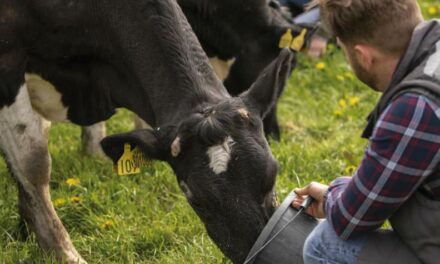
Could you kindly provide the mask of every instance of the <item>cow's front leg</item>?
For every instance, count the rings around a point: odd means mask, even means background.
[[[17,181],[19,187],[20,199],[20,211],[30,229],[35,232],[39,243],[42,248],[47,251],[54,251],[58,259],[70,263],[85,263],[72,244],[69,236],[57,215],[52,204],[49,191],[49,184],[51,165],[51,159],[48,151],[47,140],[47,133],[48,127],[41,117],[33,111],[25,84],[20,89],[15,101],[12,105],[0,108],[0,149],[4,154],[10,170]]]
[[[81,127],[81,129],[82,151],[91,156],[106,158],[106,157],[100,145],[101,140],[106,136],[106,129],[105,122],[100,122],[90,126],[85,126]]]

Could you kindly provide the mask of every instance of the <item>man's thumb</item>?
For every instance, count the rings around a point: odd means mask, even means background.
[[[298,195],[302,195],[301,196],[307,195],[309,194],[308,187],[308,186],[301,188],[297,188],[293,191]]]

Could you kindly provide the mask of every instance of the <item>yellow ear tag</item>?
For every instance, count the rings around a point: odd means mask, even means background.
[[[293,39],[292,32],[291,34],[291,29],[289,29],[281,36],[279,44],[279,48],[283,48],[288,47],[290,46]]]
[[[293,39],[292,44],[290,46],[291,49],[296,51],[299,52],[303,47],[305,43],[305,36],[307,32],[306,28],[305,30],[304,28],[299,35]]]
[[[116,171],[118,175],[126,175],[140,173],[140,166],[139,162],[135,162],[134,155],[136,149],[139,154],[139,150],[137,150],[137,146],[132,152],[130,144],[126,143],[125,145],[124,143],[124,151],[114,168]]]

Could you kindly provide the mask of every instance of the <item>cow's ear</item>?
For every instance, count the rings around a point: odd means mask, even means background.
[[[268,66],[262,71],[257,79],[248,90],[241,94],[240,96],[249,109],[263,117],[264,117],[275,103],[282,90],[286,83],[291,71],[293,54],[289,49],[285,48],[280,53],[278,57]]]
[[[171,143],[170,144],[171,135],[164,134],[162,131],[156,130],[145,129],[143,130],[137,130],[130,132],[121,134],[117,134],[110,136],[106,137],[101,141],[101,145],[104,153],[116,163],[122,155],[124,151],[125,144],[129,143],[132,148],[138,147],[147,158],[166,161],[170,155],[169,151]]]

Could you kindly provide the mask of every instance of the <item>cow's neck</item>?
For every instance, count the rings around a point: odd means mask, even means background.
[[[139,4],[127,5],[119,4],[117,0],[115,4],[120,13],[110,18],[112,26],[110,40],[121,53],[116,55],[123,70],[134,84],[130,89],[136,89],[135,94],[139,94],[142,104],[138,104],[133,110],[146,120],[147,113],[143,113],[146,103],[154,113],[153,124],[157,126],[166,123],[171,122],[186,116],[201,104],[213,104],[230,96],[214,73],[206,56],[179,7],[175,3],[171,4],[166,1],[156,1]],[[142,11],[128,9],[132,6],[137,6],[141,9],[141,5],[148,5]]]

